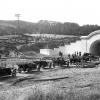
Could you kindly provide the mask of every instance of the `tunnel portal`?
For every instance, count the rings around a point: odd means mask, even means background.
[[[99,56],[100,56],[100,40],[97,40],[95,41],[91,44],[89,52],[94,55]]]

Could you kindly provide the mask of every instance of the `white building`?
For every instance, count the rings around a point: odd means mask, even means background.
[[[49,49],[40,49],[40,54],[49,55],[53,55],[54,51],[55,50]]]

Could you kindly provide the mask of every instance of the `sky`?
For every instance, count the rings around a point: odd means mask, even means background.
[[[16,15],[14,14],[21,14],[20,16],[20,20],[21,20],[32,22],[38,22],[40,20],[58,21],[61,22],[74,22],[79,24],[80,25],[91,24],[95,24],[100,25],[100,0],[0,0],[0,20],[15,20],[18,18],[14,16]]]

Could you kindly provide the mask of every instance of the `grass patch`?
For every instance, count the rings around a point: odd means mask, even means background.
[[[49,93],[45,94],[38,92],[34,94],[27,97],[27,99],[25,98],[24,100],[100,100],[100,95],[99,94],[95,94],[87,96],[79,95],[75,93],[70,93],[66,94],[62,92],[63,93]]]
[[[62,88],[63,84],[53,84],[53,82],[46,82],[44,83],[36,84],[36,85],[29,87],[25,88],[13,89],[12,91],[8,90],[10,91],[5,91],[4,93],[0,93],[0,100],[100,100],[100,92],[98,90],[94,89],[92,91],[89,87],[87,88],[83,88],[85,89],[81,88],[80,89],[78,88],[72,87],[68,87]]]
[[[57,87],[53,85],[51,86],[53,87],[43,87],[45,86],[41,87],[42,86],[38,87],[34,87],[36,88],[34,89],[29,93],[26,95],[28,96],[24,95],[25,97],[22,99],[20,100],[100,100],[100,94],[97,93],[95,94],[96,93],[92,94],[94,93],[84,94],[85,93],[81,91],[79,94],[79,91],[72,89],[69,90],[69,91],[66,89],[62,89]]]

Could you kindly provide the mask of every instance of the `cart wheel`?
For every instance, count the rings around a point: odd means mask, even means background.
[[[12,77],[16,77],[16,71],[15,68],[12,72]]]
[[[30,68],[27,68],[26,71],[29,72],[30,72]]]
[[[19,68],[18,71],[20,74],[23,70],[23,68]]]

